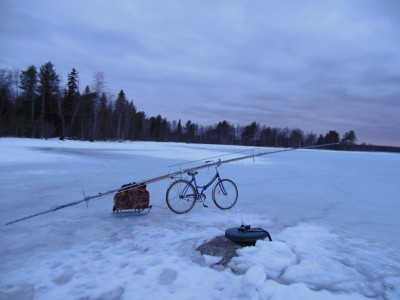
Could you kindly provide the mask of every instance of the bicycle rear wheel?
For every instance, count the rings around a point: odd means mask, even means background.
[[[177,180],[170,185],[166,193],[166,201],[169,208],[174,212],[178,214],[182,214],[187,212],[191,210],[195,204],[195,189],[193,185],[189,181],[185,180]]]
[[[213,200],[216,206],[221,209],[229,209],[233,207],[237,201],[238,197],[238,190],[236,185],[232,180],[228,179],[221,179],[214,187],[212,193]]]

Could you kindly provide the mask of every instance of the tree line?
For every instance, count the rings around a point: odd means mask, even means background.
[[[338,132],[332,130],[324,135],[317,135],[311,132],[307,133],[298,128],[286,128],[268,127],[255,122],[245,126],[231,124],[227,120],[223,120],[213,125],[200,125],[189,120],[183,123],[179,120],[170,121],[158,114],[157,116],[147,116],[145,112],[137,110],[133,100],[129,100],[122,89],[116,96],[106,92],[104,75],[101,71],[94,73],[92,85],[79,90],[79,73],[74,67],[68,75],[65,86],[61,85],[60,77],[57,73],[52,62],[47,62],[38,69],[33,65],[28,66],[26,70],[19,71],[4,69],[0,69],[0,136],[10,136],[17,137],[74,139],[94,141],[99,140],[110,140],[119,141],[128,140],[151,141],[163,141],[261,146],[280,147],[300,147],[333,143],[345,141],[347,146],[354,145],[357,140],[355,133],[351,130],[345,133],[341,139]]]

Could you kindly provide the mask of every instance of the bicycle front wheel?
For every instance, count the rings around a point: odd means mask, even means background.
[[[221,209],[229,209],[233,207],[237,201],[238,197],[238,190],[236,185],[232,180],[228,179],[221,179],[214,187],[212,193],[213,200],[216,206]]]
[[[166,201],[169,208],[174,212],[178,214],[182,214],[187,212],[191,210],[195,204],[195,189],[193,185],[189,181],[185,180],[177,180],[170,185],[167,191],[166,196]]]

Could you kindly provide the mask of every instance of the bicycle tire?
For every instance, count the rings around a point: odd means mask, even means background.
[[[170,210],[178,214],[181,214],[189,212],[195,204],[195,189],[193,185],[189,181],[182,179],[183,180],[178,180],[172,183],[168,188],[166,194],[166,201],[168,206]],[[182,196],[182,192],[186,190],[186,194]]]
[[[214,202],[217,207],[223,210],[229,209],[233,207],[236,203],[238,198],[238,190],[236,185],[232,180],[228,179],[222,179],[213,187],[212,196]]]

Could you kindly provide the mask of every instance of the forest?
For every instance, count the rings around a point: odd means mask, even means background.
[[[0,136],[7,137],[53,138],[95,141],[99,140],[122,141],[126,140],[135,141],[154,141],[221,144],[244,145],[278,147],[301,147],[331,143],[342,141],[346,143],[335,148],[349,150],[353,149],[370,150],[369,146],[356,144],[357,139],[354,131],[350,130],[341,137],[339,133],[334,130],[318,135],[312,132],[305,132],[299,128],[283,128],[271,127],[255,122],[244,126],[231,124],[228,120],[222,120],[216,124],[210,125],[202,125],[188,120],[184,122],[180,120],[168,120],[160,114],[156,116],[147,116],[145,112],[138,110],[133,101],[128,98],[122,89],[116,96],[106,90],[103,72],[94,72],[92,86],[86,86],[83,91],[79,90],[79,73],[74,67],[68,75],[66,85],[61,87],[60,78],[52,62],[47,62],[38,69],[33,65],[28,66],[25,71],[0,69]]]

